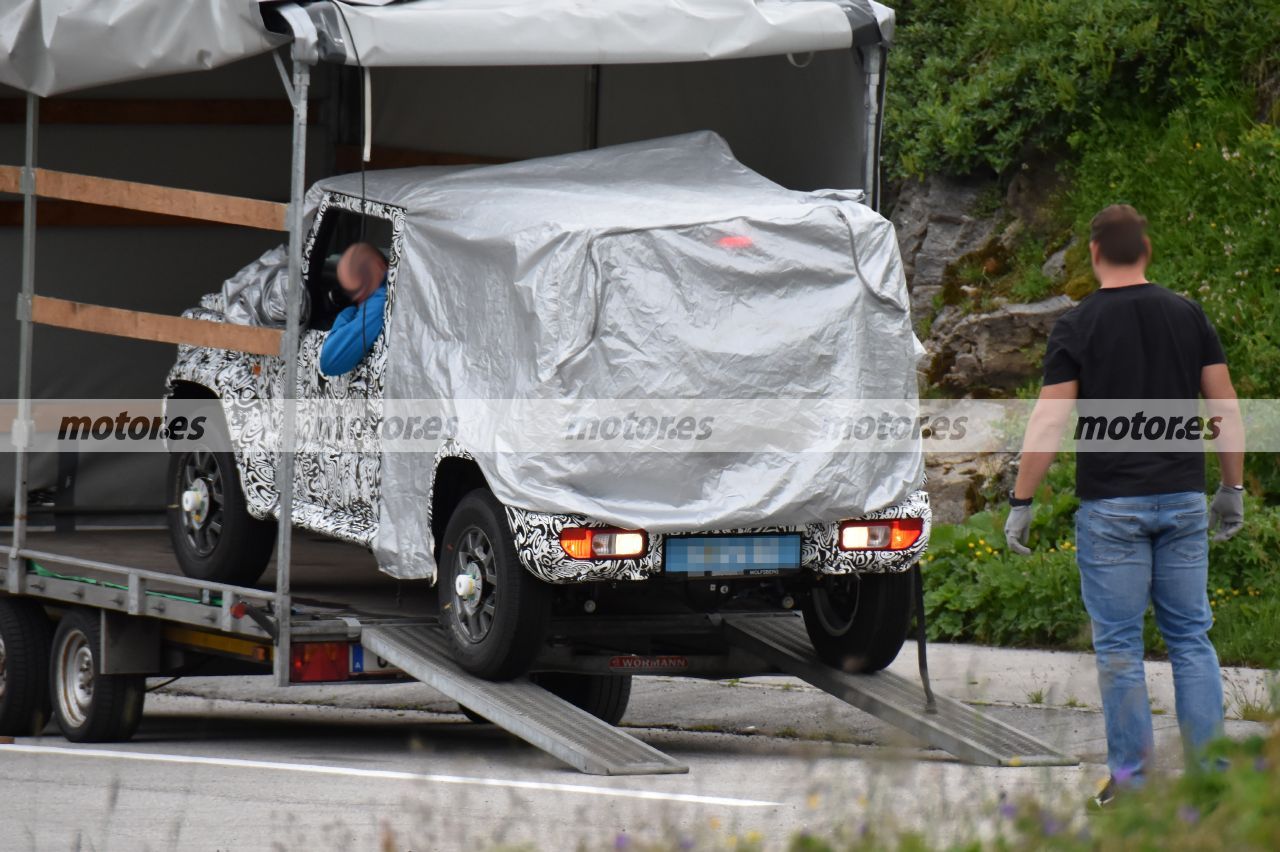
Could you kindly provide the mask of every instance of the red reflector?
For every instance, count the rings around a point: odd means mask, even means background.
[[[238,602],[231,607],[230,612],[232,617],[236,619],[240,619],[244,617],[247,612],[247,605],[243,602]]]
[[[291,683],[344,681],[349,679],[349,663],[350,647],[348,643],[304,643],[291,646]]]
[[[751,237],[743,235],[731,235],[725,236],[719,239],[718,244],[723,248],[733,249],[750,247],[754,244]]]

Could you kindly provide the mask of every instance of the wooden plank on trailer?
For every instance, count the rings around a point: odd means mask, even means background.
[[[286,231],[286,205],[282,203],[77,174],[36,168],[36,191],[38,196],[133,210],[275,231]]]
[[[268,328],[187,318],[101,306],[35,295],[32,301],[32,320],[40,324],[148,341],[189,345],[231,350],[263,355],[279,355],[283,331]]]
[[[45,200],[37,205],[37,225],[39,229],[80,227],[89,228],[179,228],[202,227],[215,228],[236,227],[225,223],[208,222],[196,219],[75,202],[56,200]],[[23,223],[24,210],[22,200],[0,201],[0,228],[20,228]]]
[[[292,109],[288,102],[278,98],[264,99],[121,99],[56,97],[41,100],[40,125],[66,124],[79,125],[291,125],[293,118]],[[26,115],[26,102],[24,98],[0,98],[0,124],[24,124]],[[318,117],[313,110],[309,115],[309,123],[318,123]]]
[[[16,194],[21,192],[21,167],[0,165],[0,193],[11,193]]]

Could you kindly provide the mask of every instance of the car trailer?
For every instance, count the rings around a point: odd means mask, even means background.
[[[168,566],[127,565],[30,546],[27,524],[29,446],[35,429],[31,401],[33,332],[38,324],[161,342],[217,347],[283,357],[288,396],[295,394],[303,229],[304,166],[310,67],[321,59],[314,23],[301,8],[287,4],[275,8],[293,31],[291,71],[277,53],[272,54],[293,109],[292,177],[289,205],[52,171],[36,167],[40,98],[27,96],[25,166],[0,168],[0,190],[23,195],[23,260],[19,299],[19,400],[13,435],[17,458],[13,531],[0,606],[0,736],[39,734],[52,708],[65,735],[76,741],[121,740],[132,735],[142,711],[145,676],[181,676],[200,664],[200,674],[267,674],[281,687],[303,682],[353,682],[385,678],[418,680],[583,773],[611,775],[687,772],[689,768],[535,682],[544,673],[679,675],[717,679],[772,674],[792,674],[930,744],[976,764],[1009,766],[1070,765],[1077,761],[960,703],[889,673],[850,675],[822,664],[811,649],[799,616],[732,613],[634,617],[582,616],[552,622],[551,639],[528,677],[496,683],[470,676],[453,663],[433,616],[393,616],[340,603],[304,600],[292,593],[293,456],[282,453],[275,588],[270,591],[185,578]],[[76,303],[37,295],[35,288],[36,197],[40,196],[288,232],[288,320],[283,332]],[[867,76],[864,185],[875,202],[883,46],[854,41]],[[297,410],[291,399],[284,407],[284,440],[290,445]]]
[[[459,703],[470,715],[495,724],[583,773],[602,775],[687,773],[687,766],[588,711],[537,682],[549,674],[672,676],[718,679],[790,674],[932,746],[970,763],[993,766],[1075,765],[1077,760],[956,700],[931,694],[921,685],[889,672],[859,676],[834,669],[817,659],[798,614],[727,613],[631,616],[581,615],[552,621],[549,640],[529,676],[506,682],[489,682],[463,671],[450,657],[445,637],[430,613],[391,615],[392,603],[351,605],[323,600],[292,598],[288,657],[280,646],[275,593],[192,579],[163,570],[123,567],[76,555],[24,548],[0,602],[7,694],[0,735],[31,734],[44,726],[50,693],[65,732],[74,739],[101,740],[128,739],[139,722],[145,676],[266,674],[283,666],[290,684],[420,681]],[[100,694],[125,696],[104,711],[94,705]],[[67,730],[69,717],[94,723],[93,730]],[[109,533],[114,537],[146,547],[139,533]],[[61,612],[65,629],[54,630],[46,612]]]

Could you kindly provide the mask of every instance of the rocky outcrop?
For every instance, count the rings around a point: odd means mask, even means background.
[[[1011,488],[1016,474],[1013,455],[1004,453],[994,454],[952,454],[932,453],[925,458],[934,523],[957,523],[987,507],[989,500],[997,500]]]
[[[944,307],[932,324],[931,334],[926,344],[930,360],[928,375],[931,383],[958,395],[979,397],[1006,396],[1036,374],[1043,352],[1043,345],[1054,322],[1075,304],[1068,296],[1057,296],[1030,304],[1009,303],[987,313],[964,314],[954,306]]]
[[[996,235],[999,222],[998,209],[998,192],[990,181],[960,181],[935,175],[922,182],[908,181],[901,189],[891,218],[896,228],[917,327],[921,327],[934,313],[934,297],[940,295],[948,267],[958,259],[982,248]],[[991,202],[993,198],[997,201],[994,210]]]
[[[923,338],[928,355],[923,361],[922,380],[949,395],[960,397],[1007,397],[1038,374],[1045,342],[1054,322],[1075,304],[1071,297],[1059,296],[1028,304],[1011,302],[986,288],[1008,272],[1028,238],[1046,242],[1062,227],[1049,219],[1050,198],[1063,187],[1053,162],[1027,165],[1012,177],[1004,193],[994,180],[958,180],[937,176],[902,186],[891,217],[897,230],[916,328]],[[955,523],[982,509],[1009,490],[1016,471],[1014,454],[929,454],[926,458],[928,486],[937,523]],[[1072,243],[1058,241],[1057,250],[1045,260],[1041,271],[1051,282],[1071,293],[1068,270],[1075,263]]]

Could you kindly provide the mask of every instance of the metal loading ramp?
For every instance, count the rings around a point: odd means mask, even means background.
[[[1048,745],[949,697],[936,696],[936,713],[927,712],[925,694],[922,686],[886,671],[868,675],[849,674],[830,667],[816,657],[801,619],[797,616],[753,615],[724,615],[720,627],[730,643],[758,657],[785,673],[790,674],[968,763],[992,766],[1071,766],[1080,763],[1076,758],[1061,754]]]
[[[608,776],[688,773],[689,767],[573,705],[525,678],[502,682],[489,682],[467,673],[451,660],[443,633],[434,625],[394,625],[363,628],[361,642],[365,648],[479,715],[583,773]]]

